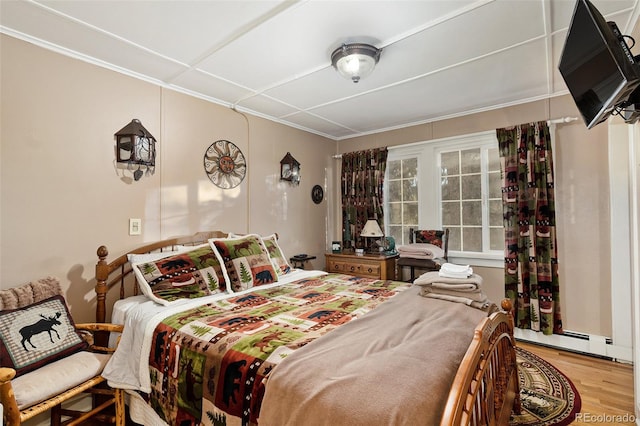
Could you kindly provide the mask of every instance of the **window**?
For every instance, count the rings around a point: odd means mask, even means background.
[[[439,153],[441,190],[440,204],[441,208],[442,226],[450,229],[449,249],[453,251],[474,252],[485,252],[495,250],[501,250],[504,244],[502,221],[502,205],[499,156],[497,148],[480,147],[476,148],[453,150],[444,149]]]
[[[428,229],[449,228],[449,253],[454,262],[469,262],[469,258],[475,259],[475,264],[486,266],[502,266],[504,245],[500,161],[495,131],[481,133],[390,148],[387,162],[386,209],[386,233],[394,238],[397,244],[408,244],[409,228]]]
[[[414,157],[412,158],[400,159],[391,161],[387,160],[387,172],[388,202],[386,218],[386,224],[387,230],[385,234],[392,236],[397,244],[408,244],[409,228],[417,228],[419,223],[418,206],[419,203],[417,171],[418,171],[418,159]]]

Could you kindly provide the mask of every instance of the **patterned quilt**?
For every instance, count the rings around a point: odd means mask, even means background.
[[[256,424],[264,391],[264,380],[279,362],[297,349],[339,326],[363,315],[410,286],[403,282],[375,280],[345,275],[330,274],[315,278],[295,281],[291,283],[229,298],[184,311],[166,318],[155,329],[149,361],[152,387],[150,402],[157,413],[170,425],[225,425],[229,416],[241,418],[243,424]]]

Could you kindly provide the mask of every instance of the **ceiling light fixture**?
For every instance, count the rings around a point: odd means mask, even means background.
[[[369,44],[359,43],[352,43],[348,44],[344,44],[331,53],[331,59],[333,67],[344,77],[351,80],[356,84],[363,78],[370,74],[379,60],[382,49],[379,49]]]

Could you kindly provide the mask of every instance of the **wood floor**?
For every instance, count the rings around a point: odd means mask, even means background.
[[[631,365],[610,361],[588,356],[521,342],[517,342],[517,345],[535,354],[549,362],[562,372],[573,382],[581,397],[582,403],[582,409],[574,424],[621,425],[635,425],[633,396],[634,390],[633,369]]]

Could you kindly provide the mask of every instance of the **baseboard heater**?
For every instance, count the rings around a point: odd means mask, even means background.
[[[593,335],[578,332],[566,331],[561,335],[545,335],[541,333],[530,330],[516,328],[513,333],[517,340],[553,347],[565,350],[617,361],[629,363],[633,363],[633,352],[631,347],[625,347],[614,344],[611,338],[605,336]]]
[[[590,340],[590,335],[582,333],[570,331],[565,331],[563,336],[570,337],[585,340]],[[609,344],[613,344],[613,340],[609,337],[605,337],[605,343],[611,345]]]

